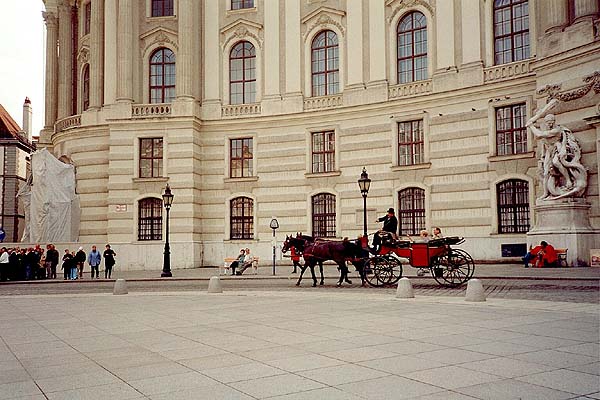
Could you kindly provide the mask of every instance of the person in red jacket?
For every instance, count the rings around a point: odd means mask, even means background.
[[[529,265],[529,261],[535,257],[534,267],[552,267],[556,266],[557,260],[557,254],[553,246],[549,244],[545,241],[541,241],[540,244],[532,249],[522,258],[525,264],[526,269]]]
[[[301,268],[300,259],[301,254],[297,252],[294,246],[292,246],[290,250],[291,250],[290,256],[293,263],[293,265],[294,269],[293,269],[292,273],[297,273],[297,268]]]

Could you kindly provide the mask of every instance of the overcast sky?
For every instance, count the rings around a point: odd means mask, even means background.
[[[0,68],[0,102],[22,129],[22,107],[26,96],[32,101],[33,116],[33,135],[38,135],[44,124],[44,48],[45,26],[42,16],[44,8],[42,0],[0,0],[1,9],[0,18]]]

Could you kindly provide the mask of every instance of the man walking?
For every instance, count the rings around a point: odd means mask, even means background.
[[[74,258],[75,258],[76,267],[77,267],[79,274],[79,278],[82,279],[83,277],[83,272],[84,266],[86,259],[86,255],[84,251],[83,252],[83,247],[79,247],[79,248]]]
[[[103,254],[105,262],[105,279],[110,279],[113,266],[115,265],[115,259],[116,253],[112,250],[110,245],[108,243],[105,248],[105,250]]]
[[[99,266],[101,262],[101,255],[97,249],[95,245],[93,245],[91,251],[88,255],[88,264],[90,265],[91,269],[91,279],[94,279],[94,273],[95,271],[95,276],[98,280],[99,276]]]

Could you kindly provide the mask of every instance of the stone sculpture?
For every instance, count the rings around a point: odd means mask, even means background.
[[[554,115],[547,112],[559,103],[558,99],[553,99],[529,120],[526,125],[532,132],[536,140],[539,140],[542,146],[538,168],[542,178],[543,193],[537,200],[556,200],[571,197],[582,197],[587,187],[587,170],[581,163],[581,147],[572,132],[566,128],[556,124]],[[544,116],[545,128],[538,128],[533,124]]]

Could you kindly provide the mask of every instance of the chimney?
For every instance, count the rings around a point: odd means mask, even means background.
[[[32,139],[32,110],[30,98],[26,97],[23,106],[23,130],[27,136],[27,138],[30,142]]]

